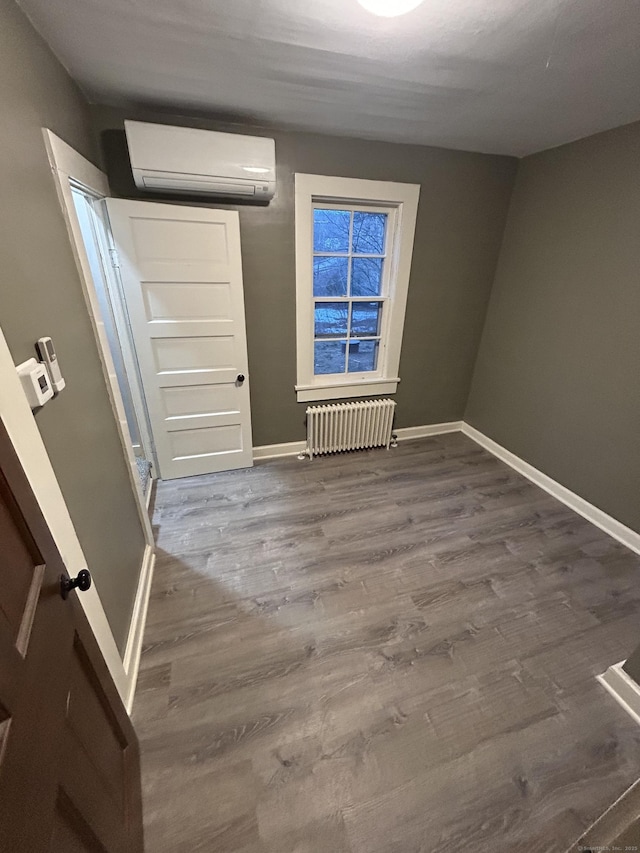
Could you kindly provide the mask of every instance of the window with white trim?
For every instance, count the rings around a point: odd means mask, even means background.
[[[419,193],[419,186],[414,185],[297,174],[296,179],[296,240],[298,401],[304,401],[392,393],[398,388],[398,370]]]

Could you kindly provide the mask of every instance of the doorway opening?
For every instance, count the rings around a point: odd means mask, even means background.
[[[152,484],[157,467],[154,463],[154,449],[149,426],[145,398],[129,324],[129,320],[119,278],[110,260],[112,251],[107,214],[103,199],[95,197],[82,186],[71,181],[71,192],[100,310],[101,319],[112,358],[116,381],[120,392],[141,489],[148,505]]]
[[[111,198],[106,175],[45,128],[45,142],[96,339],[109,395],[142,524],[151,546],[153,537],[148,511],[150,496],[149,480],[179,478],[253,466],[253,452],[239,218],[238,212]],[[146,485],[146,501],[141,482]]]

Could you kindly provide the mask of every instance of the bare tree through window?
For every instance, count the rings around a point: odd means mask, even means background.
[[[387,213],[356,209],[330,208],[315,207],[314,212],[314,226],[313,289],[316,299],[314,309],[314,371],[315,375],[351,372],[369,372],[376,371],[384,306],[382,293],[387,235]],[[378,301],[371,297],[381,297]]]

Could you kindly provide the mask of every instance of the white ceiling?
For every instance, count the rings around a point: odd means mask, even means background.
[[[124,106],[138,104],[206,111],[295,128],[394,141],[419,143],[520,156],[640,119],[640,0],[427,0],[413,12],[399,18],[378,18],[365,11],[355,0],[20,0],[21,6],[92,101]]]

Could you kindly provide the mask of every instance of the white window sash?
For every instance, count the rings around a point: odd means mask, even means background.
[[[419,195],[419,185],[295,174],[296,261],[297,377],[296,389],[298,402],[317,400],[394,393],[400,380],[398,372]],[[382,288],[380,297],[313,297],[313,255],[347,257],[353,253],[313,253],[313,211],[315,207],[388,213],[385,253],[367,256],[384,258]],[[323,301],[366,302],[383,301],[382,322],[379,336],[364,336],[380,339],[377,369],[369,372],[314,375],[314,303]]]

